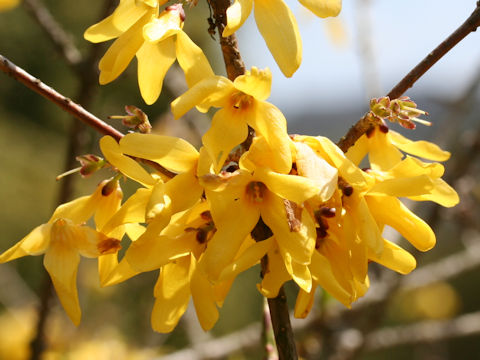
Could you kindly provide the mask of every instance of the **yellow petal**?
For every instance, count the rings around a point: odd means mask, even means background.
[[[421,175],[408,178],[397,178],[385,180],[374,185],[368,193],[370,195],[387,195],[399,197],[415,196],[430,193],[434,186],[434,181],[426,175]]]
[[[4,252],[0,256],[0,263],[7,262],[24,256],[31,255],[38,255],[44,253],[48,247],[50,242],[50,233],[52,224],[47,223],[39,226],[32,230],[32,231],[16,244]]]
[[[96,229],[100,231],[106,224],[110,219],[118,210],[120,208],[123,195],[122,191],[118,182],[113,191],[109,194],[105,196],[103,195],[101,190],[95,192],[96,200],[96,205],[95,217],[94,217]]]
[[[156,43],[163,41],[181,31],[181,19],[178,11],[163,11],[158,18],[154,18],[149,21],[143,28],[143,36],[147,42]]]
[[[292,260],[290,253],[286,252],[282,253],[287,271],[295,282],[303,291],[310,292],[312,288],[312,277],[307,265],[300,264]]]
[[[282,72],[286,76],[290,78],[300,65],[302,57],[302,45],[297,23],[293,14],[283,0],[272,0],[268,1],[255,1],[254,13],[257,26],[274,58]]]
[[[146,206],[151,194],[151,189],[140,188],[128,199],[108,222],[101,230],[101,231],[108,235],[112,230],[124,224],[135,223],[141,223],[145,222],[145,212]]]
[[[252,66],[251,70],[247,70],[245,74],[237,77],[234,81],[235,88],[246,94],[253,96],[257,100],[262,101],[267,99],[270,95],[271,89],[272,75],[269,67],[262,70]]]
[[[384,266],[401,274],[407,274],[414,270],[416,266],[416,260],[411,254],[395,244],[384,239],[384,249],[379,256],[369,251],[369,258],[373,261],[378,263]]]
[[[216,193],[212,191],[206,191],[207,199],[212,203],[212,214],[217,230],[209,242],[206,250],[202,259],[206,273],[211,279],[216,280],[224,268],[231,263],[240,247],[257,223],[260,214],[258,209],[251,206],[242,198],[237,199],[237,201],[228,198],[221,193]],[[216,205],[221,202],[223,202],[221,212]]]
[[[221,76],[212,76],[204,79],[195,84],[195,85],[179,97],[174,100],[171,104],[172,111],[175,118],[178,119],[195,106],[204,105],[204,113],[212,106],[219,106],[225,103],[226,101],[231,95],[234,90],[234,86],[232,82],[226,78]]]
[[[157,43],[144,42],[136,54],[138,62],[138,81],[141,94],[146,104],[151,105],[157,100],[161,92],[164,78],[166,73],[175,60],[175,46],[173,38],[170,37]]]
[[[410,196],[409,198],[416,201],[433,201],[443,206],[448,207],[452,207],[458,204],[460,200],[458,195],[456,191],[442,179],[434,179],[433,184],[433,188],[427,194],[423,194],[418,196]]]
[[[175,172],[186,172],[196,166],[198,157],[198,152],[193,146],[183,139],[167,136],[148,134],[141,134],[136,133],[132,134],[128,134],[121,139],[120,144],[121,151],[126,154],[154,161],[166,168]]]
[[[249,114],[242,111],[236,111],[229,108],[223,108],[218,111],[214,115],[210,129],[206,132],[202,138],[203,144],[208,151],[212,159],[214,159],[214,169],[217,174],[222,167],[231,150],[236,146],[243,142],[248,137],[248,129],[245,117]]]
[[[193,168],[187,172],[176,176],[165,184],[165,195],[171,200],[171,210],[173,214],[187,209],[194,205],[200,198],[204,189],[200,186],[195,174],[195,169]]]
[[[310,292],[307,292],[302,289],[300,289],[297,296],[294,310],[294,314],[295,318],[304,318],[308,315],[312,308],[314,303],[314,298],[315,292],[317,285],[314,283]]]
[[[290,275],[287,271],[285,267],[284,260],[282,257],[278,248],[274,247],[273,249],[269,250],[268,255],[268,260],[266,272],[263,275],[263,279],[261,283],[257,285],[258,290],[260,291],[262,295],[269,298],[273,298],[277,296],[281,286],[287,281],[291,279]]]
[[[135,0],[125,0],[121,2],[112,14],[98,23],[91,26],[84,32],[84,38],[89,41],[95,43],[106,41],[119,36],[126,31],[148,11],[148,7],[142,5],[138,6]]]
[[[231,35],[239,29],[243,24],[248,17],[252,10],[253,0],[235,0],[233,4],[227,9],[227,25],[222,33],[222,37],[227,37]]]
[[[274,244],[274,240],[272,236],[271,238],[261,241],[257,242],[251,246],[246,249],[243,253],[224,269],[222,271],[219,277],[219,281],[224,281],[228,279],[232,279],[242,272],[257,264],[260,260]]]
[[[390,169],[401,161],[403,154],[394,146],[388,141],[386,134],[382,132],[378,129],[376,129],[371,137],[368,139],[370,151],[369,154],[369,159],[372,169],[386,171]]]
[[[287,215],[284,202],[282,199],[272,194],[268,201],[261,209],[261,215],[264,222],[272,231],[276,239],[279,248],[284,259],[291,258],[292,263],[295,262],[302,265],[308,265],[311,260],[312,253],[315,247],[316,232],[314,223],[307,210],[303,208],[298,224],[293,224],[296,226],[291,226],[287,220]]]
[[[143,27],[148,21],[152,14],[148,13],[132,26],[129,30],[124,33],[113,43],[99,62],[100,76],[99,80],[100,84],[106,84],[114,80],[124,71],[139,49],[144,41],[142,30]]]
[[[130,157],[123,155],[123,150],[117,142],[111,136],[105,136],[100,139],[100,147],[104,155],[108,162],[120,170],[124,175],[145,185],[154,185],[156,181],[143,167]]]
[[[188,36],[185,32],[181,31],[177,33],[176,40],[176,55],[178,62],[184,73],[188,87],[190,88],[200,81],[204,79],[215,75],[206,57],[201,48],[196,45]]]
[[[219,317],[219,313],[216,304],[213,287],[199,267],[197,266],[193,273],[190,285],[193,301],[200,324],[205,331],[210,330],[215,324]]]
[[[383,239],[380,231],[377,225],[378,218],[369,211],[369,206],[363,197],[352,207],[351,212],[355,225],[357,229],[357,233],[359,237],[363,244],[374,252],[380,254],[383,250]]]
[[[189,255],[176,260],[176,261],[163,266],[154,290],[155,302],[152,313],[151,320],[152,327],[155,331],[163,333],[171,332],[176,326],[180,318],[187,309],[190,298],[190,283],[192,275],[191,256]]]
[[[337,187],[338,175],[337,169],[328,164],[324,159],[315,154],[315,152],[306,144],[295,142],[296,154],[296,161],[297,171],[300,176],[306,177],[314,181],[320,190],[317,196],[319,196],[321,201],[326,201],[331,198]]]
[[[302,204],[303,202],[316,195],[320,192],[321,188],[318,187],[315,181],[301,176],[280,174],[277,173],[264,168],[257,168],[255,171],[255,178],[266,185],[268,189],[280,197],[286,199],[290,200],[298,204]]]
[[[300,3],[311,11],[316,15],[322,18],[331,17],[337,16],[340,12],[342,7],[342,0],[299,0]]]
[[[20,0],[4,0],[0,1],[0,11],[6,11],[13,8],[18,5],[19,1]]]
[[[340,284],[332,271],[332,267],[326,257],[321,254],[317,251],[314,251],[312,255],[312,261],[310,265],[309,265],[312,276],[314,283],[319,285],[326,291],[344,305],[350,307],[352,300],[352,295],[345,290]]]
[[[78,326],[81,318],[81,311],[79,303],[78,294],[76,283],[76,279],[80,257],[77,251],[73,249],[64,242],[52,238],[51,244],[44,256],[44,265],[51,278],[57,294],[62,305],[68,315],[74,324]]]
[[[443,150],[435,144],[427,141],[413,141],[406,138],[400,134],[394,131],[390,130],[387,135],[390,142],[401,150],[407,153],[424,158],[429,160],[436,161],[447,161],[450,157],[450,153]]]
[[[278,108],[271,104],[263,101],[255,101],[252,105],[252,110],[248,115],[247,122],[258,134],[263,136],[273,151],[275,156],[270,160],[270,168],[275,171],[281,173],[288,173],[290,170],[292,165],[291,142],[287,132],[286,119]]]
[[[421,251],[426,251],[431,249],[436,243],[435,235],[430,226],[412,212],[396,198],[387,196],[367,196],[366,199],[370,210],[377,221],[395,228],[399,232],[414,246]]]
[[[108,254],[98,257],[98,267],[100,279],[100,284],[102,287],[114,285],[125,281],[140,273],[133,269],[126,260],[124,257],[119,263],[117,254]]]
[[[70,220],[76,224],[84,223],[92,216],[95,211],[96,202],[92,200],[96,197],[96,192],[102,190],[97,187],[95,193],[90,196],[84,196],[73,200],[67,203],[61,205],[56,208],[54,212],[49,221],[49,224],[61,218],[65,218]]]
[[[353,146],[351,146],[345,154],[346,157],[351,160],[354,164],[358,166],[367,154],[369,150],[368,140],[366,135],[362,135],[355,143]]]

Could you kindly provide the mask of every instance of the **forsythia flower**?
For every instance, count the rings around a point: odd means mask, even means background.
[[[185,16],[182,5],[178,4],[167,7],[162,13],[158,15],[158,7],[167,1],[146,1],[122,0],[112,15],[87,29],[84,35],[85,39],[97,43],[119,37],[108,50],[99,63],[100,75],[100,84],[106,84],[116,79],[126,68],[132,59],[136,55],[138,62],[138,78],[139,86],[142,96],[147,104],[153,104],[160,95],[165,74],[176,59],[185,73],[187,83],[190,87],[203,78],[214,74],[203,52],[182,30]]]
[[[38,226],[18,243],[0,255],[0,264],[23,256],[44,254],[44,265],[50,276],[61,303],[70,318],[77,326],[80,322],[81,314],[76,283],[76,277],[79,263],[80,255],[92,258],[97,258],[103,255],[115,253],[121,248],[119,240],[105,235],[82,224],[94,214],[96,221],[103,222],[106,214],[111,213],[112,208],[116,212],[116,202],[122,194],[117,186],[107,195],[103,195],[102,191],[108,183],[104,182],[98,186],[94,194],[76,199],[57,208],[49,221],[45,224]]]
[[[300,65],[302,56],[302,45],[297,23],[293,14],[283,0],[235,0],[233,4],[227,9],[227,25],[224,30],[222,36],[226,37],[231,35],[241,27],[250,14],[253,6],[255,4],[254,13],[257,26],[276,62],[285,76],[291,77]],[[306,7],[319,17],[337,16],[342,8],[341,0],[299,0],[301,4]]]
[[[275,156],[269,160],[271,168],[280,173],[288,173],[291,167],[291,160],[290,141],[286,129],[286,119],[277,107],[265,101],[270,94],[271,84],[271,73],[269,69],[262,70],[252,67],[251,71],[247,71],[245,75],[238,76],[233,82],[224,77],[218,76],[208,77],[198,83],[172,102],[172,112],[177,119],[195,106],[204,113],[212,106],[221,108],[213,117],[211,127],[202,138],[203,143],[214,161],[216,173],[221,169],[231,150],[236,146],[245,141],[248,135],[248,126],[252,127],[258,135],[263,136],[271,149],[275,149]]]

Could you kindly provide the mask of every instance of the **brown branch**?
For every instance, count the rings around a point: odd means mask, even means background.
[[[82,57],[80,52],[74,44],[71,37],[58,23],[49,11],[40,0],[24,0],[23,4],[25,8],[32,16],[41,28],[51,40],[57,49],[57,50],[64,58],[69,65],[75,67],[81,63]]]
[[[475,31],[480,25],[480,1],[478,1],[475,9],[466,21],[446,39],[431,52],[398,83],[387,95],[391,99],[395,99],[401,96],[407,90],[437,62],[456,45],[469,34]],[[373,123],[369,117],[365,116],[350,128],[346,135],[341,138],[337,145],[345,152],[371,127]]]
[[[476,8],[466,21],[459,27],[446,39],[431,52],[396,85],[387,95],[392,99],[398,98],[406,91],[437,62],[447,53],[463,39],[472,32],[475,32],[480,25],[480,1],[478,1]]]
[[[82,121],[99,132],[105,135],[110,135],[118,141],[123,137],[123,134],[109,125],[86,110],[81,106],[70,99],[64,96],[45,84],[8,60],[4,56],[0,55],[0,70],[34,91],[41,95],[78,119]]]
[[[233,81],[236,77],[245,73],[245,65],[241,57],[238,47],[237,39],[235,33],[225,38],[221,36],[227,23],[226,11],[230,5],[230,0],[208,0],[209,3],[213,11],[213,15],[215,20],[215,25],[217,28],[219,34],[220,42],[227,73],[229,79]]]

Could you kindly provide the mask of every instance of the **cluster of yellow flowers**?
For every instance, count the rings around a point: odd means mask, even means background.
[[[254,68],[232,81],[214,74],[202,52],[182,30],[184,16],[181,4],[167,6],[161,13],[158,8],[166,1],[122,0],[111,16],[88,29],[85,35],[90,41],[103,41],[118,37],[100,62],[100,83],[114,80],[136,54],[140,89],[147,104],[157,100],[165,73],[176,57],[186,76],[189,90],[172,102],[172,112],[177,119],[194,107],[203,112],[218,107],[199,151],[183,139],[151,134],[129,133],[118,142],[106,135],[99,142],[105,160],[92,156],[82,157],[84,175],[108,165],[118,174],[100,184],[94,193],[59,206],[48,222],[36,228],[16,245],[0,255],[0,263],[23,256],[44,254],[44,264],[52,279],[61,303],[74,323],[79,324],[81,314],[76,285],[76,276],[80,255],[98,258],[100,281],[103,286],[116,284],[142,272],[160,270],[154,290],[155,303],[152,314],[152,328],[160,332],[169,332],[175,327],[192,297],[199,321],[206,331],[218,320],[218,312],[236,276],[266,258],[258,289],[265,297],[276,297],[283,283],[292,280],[300,287],[295,308],[295,317],[305,317],[311,309],[316,288],[320,286],[346,306],[365,294],[369,286],[368,263],[373,261],[405,275],[417,266],[413,255],[381,236],[385,226],[392,226],[419,250],[426,251],[435,245],[435,236],[430,227],[397,198],[402,197],[417,201],[430,200],[448,207],[458,203],[457,193],[441,179],[444,168],[440,163],[419,160],[446,161],[450,155],[432,143],[409,140],[385,126],[380,110],[393,117],[385,99],[371,104],[375,125],[345,154],[328,138],[287,134],[287,121],[279,109],[265,100],[270,96],[271,72]],[[297,40],[296,22],[282,0],[255,1],[256,21],[282,71],[291,75],[296,65],[288,64],[291,43],[285,44],[286,56],[274,36],[285,36],[273,28],[278,25],[286,34],[293,31]],[[227,11],[228,23],[224,35],[231,34],[244,22],[252,7],[252,0],[236,0]],[[320,16],[338,14],[341,1],[302,0],[303,4]],[[125,176],[138,183],[139,189],[123,203],[119,180]],[[402,103],[395,115],[407,121],[420,112]],[[126,233],[130,243],[123,258],[118,258],[117,252]],[[138,158],[155,163],[155,171],[150,172],[138,163]],[[370,168],[360,169],[359,165],[367,154]],[[93,216],[95,229],[84,225]],[[258,227],[263,228],[263,237],[258,234]]]

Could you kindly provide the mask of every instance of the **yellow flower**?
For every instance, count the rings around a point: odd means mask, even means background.
[[[17,6],[19,2],[19,0],[0,0],[0,12],[9,10]]]
[[[95,219],[99,224],[103,223],[116,206],[117,199],[122,196],[117,186],[107,195],[102,195],[102,191],[107,183],[103,182],[91,196],[85,196],[62,205],[57,208],[49,221],[45,224],[38,226],[18,243],[0,255],[0,264],[23,256],[44,254],[44,265],[51,278],[62,305],[70,318],[76,326],[80,323],[81,314],[76,283],[76,278],[80,255],[91,258],[96,258],[109,254],[116,253],[120,248],[120,241],[105,235],[82,224],[86,221],[95,213]]]
[[[213,117],[211,127],[202,138],[204,144],[215,164],[215,173],[221,169],[231,150],[247,138],[249,125],[255,130],[257,135],[263,136],[271,149],[275,149],[274,155],[269,161],[271,168],[280,173],[288,173],[291,167],[291,158],[290,141],[286,129],[286,119],[277,107],[265,101],[270,94],[271,82],[271,73],[269,69],[261,70],[254,67],[244,75],[238,76],[233,82],[221,76],[212,76],[199,82],[185,93],[172,102],[172,110],[175,117],[178,118],[197,105],[200,111],[205,112],[212,106],[221,108]]]
[[[190,87],[203,78],[214,74],[203,52],[182,30],[185,15],[181,4],[169,6],[158,16],[158,6],[166,2],[123,0],[111,16],[85,30],[84,38],[92,42],[102,42],[118,37],[102,58],[99,64],[100,74],[100,84],[106,84],[116,79],[126,68],[132,59],[136,55],[138,62],[138,78],[139,86],[142,96],[147,104],[153,104],[160,95],[165,74],[176,59],[185,73],[187,83]]]
[[[293,14],[283,0],[235,0],[233,4],[227,9],[227,25],[224,30],[222,36],[226,37],[237,31],[243,24],[250,14],[254,3],[255,4],[254,13],[257,26],[276,62],[285,76],[291,77],[298,68],[301,62],[302,54],[302,45],[297,23]],[[337,16],[341,9],[341,0],[299,0],[299,2],[320,17]]]

